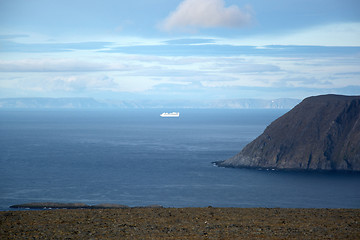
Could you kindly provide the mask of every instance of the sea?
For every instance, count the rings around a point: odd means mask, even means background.
[[[83,203],[91,205],[102,203],[111,203],[127,205],[131,207],[157,205],[168,207],[247,207],[314,208],[360,208],[360,174],[339,172],[303,172],[279,171],[272,169],[256,169],[222,168],[214,166],[212,162],[226,159],[236,154],[247,144],[260,135],[270,123],[288,111],[283,109],[252,110],[236,109],[144,109],[119,110],[48,110],[0,110],[0,210],[5,211],[12,205],[33,202],[42,202]],[[166,111],[180,111],[180,118],[161,118],[160,114]]]

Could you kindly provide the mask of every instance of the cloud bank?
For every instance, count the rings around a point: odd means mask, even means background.
[[[184,0],[177,8],[174,12],[173,12],[162,22],[161,27],[164,31],[181,30],[193,30],[199,28],[214,28],[218,27],[239,28],[249,24],[252,19],[252,12],[249,6],[241,10],[236,4],[225,8],[225,4],[224,0]]]

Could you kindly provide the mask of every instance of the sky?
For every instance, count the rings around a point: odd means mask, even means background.
[[[360,1],[356,0],[184,0],[104,0],[100,1],[70,0],[55,1],[43,0],[0,0],[0,98],[37,97],[91,97],[97,99],[138,100],[189,100],[196,101],[253,98],[273,99],[280,98],[303,98],[314,95],[330,94],[360,95]]]

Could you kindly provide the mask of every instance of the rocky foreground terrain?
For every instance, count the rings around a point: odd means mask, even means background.
[[[6,211],[0,212],[0,239],[360,239],[360,209],[273,209],[257,208],[253,209],[231,208],[151,208],[96,209],[72,209],[16,211]]]
[[[360,96],[322,95],[323,96],[309,97],[304,100],[290,111],[276,120],[265,129],[264,133],[250,143],[239,153],[235,156],[222,162],[217,162],[217,166],[233,167],[268,168],[292,170],[314,170],[337,171],[360,171]]]

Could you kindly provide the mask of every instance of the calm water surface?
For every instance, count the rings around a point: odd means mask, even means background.
[[[162,118],[158,115],[165,110],[151,109],[153,110],[55,111],[0,111],[0,210],[7,210],[10,205],[31,202],[55,201],[60,202],[81,202],[89,204],[106,203],[114,203],[136,206],[158,204],[167,207],[204,207],[209,205],[219,207],[269,207],[360,208],[360,174],[285,172],[274,171],[224,168],[214,167],[211,162],[225,159],[234,155],[258,135],[274,120],[287,111],[283,110],[182,110],[179,118]]]

